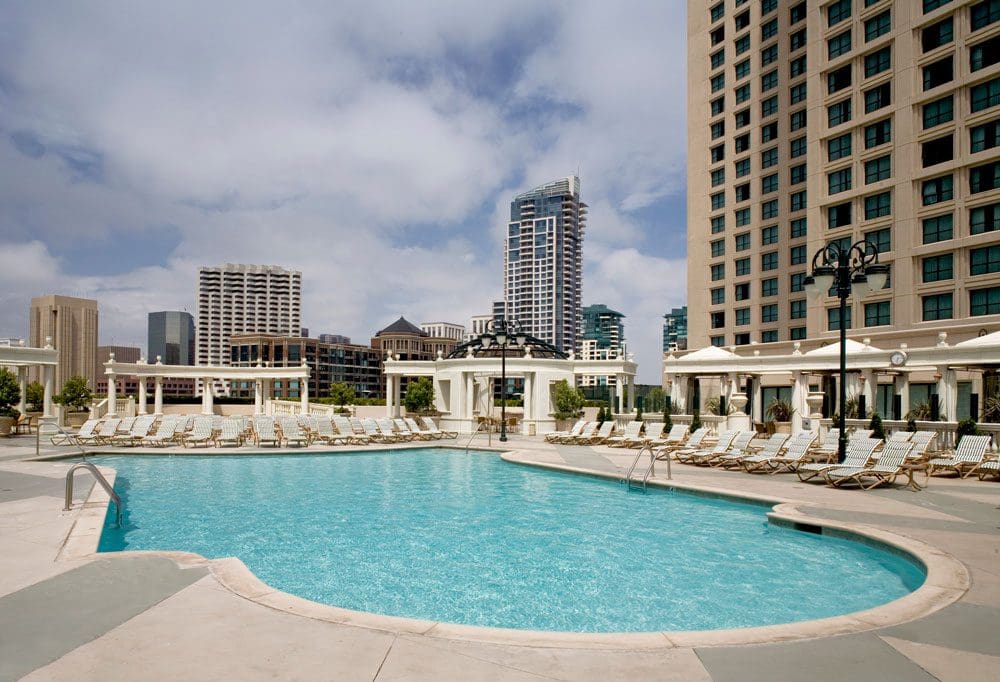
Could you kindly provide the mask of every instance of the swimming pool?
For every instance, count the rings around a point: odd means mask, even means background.
[[[270,586],[314,601],[374,613],[480,626],[574,632],[625,632],[735,628],[815,619],[874,607],[914,591],[924,580],[923,570],[905,557],[864,544],[768,525],[763,506],[663,490],[628,494],[614,481],[533,469],[501,461],[497,454],[445,449],[416,449],[385,452],[275,456],[112,456],[95,460],[119,471],[115,486],[125,501],[124,528],[112,529],[113,515],[107,521],[98,550],[184,550],[213,558],[236,556]]]

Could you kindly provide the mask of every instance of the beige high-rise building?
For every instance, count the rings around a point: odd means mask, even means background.
[[[729,0],[688,2],[688,302],[689,348],[760,343],[762,353],[789,351],[791,342],[802,341],[804,347],[835,341],[839,332],[838,298],[824,295],[809,300],[802,285],[814,254],[827,243],[865,240],[876,246],[892,273],[885,289],[850,301],[849,334],[881,347],[934,345],[942,331],[950,344],[1000,327],[1000,1],[994,0]]]
[[[44,347],[47,337],[51,337],[53,347],[59,351],[59,362],[55,370],[54,389],[58,393],[67,379],[78,375],[86,378],[91,389],[95,389],[97,376],[98,304],[96,300],[56,295],[47,295],[31,299],[29,317],[29,345],[33,347]],[[41,381],[38,370],[29,373],[31,381]]]

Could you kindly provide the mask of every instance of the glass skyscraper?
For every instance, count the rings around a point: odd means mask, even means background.
[[[182,311],[160,311],[148,313],[148,328],[147,361],[154,364],[159,355],[163,364],[176,365],[195,365],[195,329],[193,315]]]

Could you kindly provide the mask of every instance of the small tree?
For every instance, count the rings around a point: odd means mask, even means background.
[[[12,406],[20,402],[20,390],[17,378],[14,374],[5,368],[0,368],[0,416],[9,417],[15,417],[19,416],[18,411]]]
[[[668,432],[672,427],[672,420],[670,411],[670,407],[665,402],[663,413],[663,420],[665,428]]]
[[[970,436],[980,435],[979,429],[976,421],[970,417],[968,417],[959,422],[956,429],[956,444],[960,443],[962,438],[966,435],[972,435]]]
[[[868,427],[872,432],[872,437],[880,440],[884,440],[886,436],[880,415],[876,410],[873,414]]]
[[[689,429],[693,432],[702,427],[699,411],[698,409],[694,409],[693,413],[692,421]]]
[[[642,408],[638,407],[636,411],[635,421],[642,421],[643,417]]]
[[[914,433],[918,430],[916,422],[914,418],[908,418],[906,422],[906,431],[909,432]]]
[[[411,413],[425,411],[429,410],[434,402],[434,391],[432,381],[427,377],[420,377],[418,380],[409,384],[405,395],[403,401],[407,411]]]
[[[87,408],[92,401],[93,395],[84,377],[78,375],[69,378],[65,383],[61,392],[52,399],[56,402],[76,411],[81,411]]]
[[[335,383],[330,386],[329,395],[330,399],[334,401],[334,404],[341,406],[352,404],[356,397],[353,387],[343,382]]]
[[[585,399],[582,391],[575,387],[571,387],[566,380],[561,380],[553,383],[553,402],[556,410],[554,415],[556,419],[570,419],[579,416],[583,406]]]
[[[790,402],[779,398],[774,398],[767,407],[766,412],[767,417],[776,422],[787,422],[791,421],[792,416],[796,410]]]
[[[36,381],[28,384],[26,391],[26,401],[33,411],[42,411],[44,404],[44,387],[41,383]]]
[[[607,419],[607,414],[603,403],[599,408],[597,415],[596,420],[599,424],[603,424]]]

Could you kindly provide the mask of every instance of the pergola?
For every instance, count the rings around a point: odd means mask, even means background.
[[[213,414],[213,395],[212,386],[214,381],[252,381],[254,385],[254,397],[255,413],[262,413],[264,400],[268,397],[272,380],[300,379],[301,412],[308,413],[308,380],[310,371],[307,365],[287,367],[277,367],[260,364],[251,367],[168,365],[162,364],[160,356],[153,365],[141,359],[138,363],[116,363],[113,352],[103,371],[108,378],[108,405],[109,415],[117,412],[116,389],[116,376],[133,376],[137,378],[139,387],[137,413],[147,414],[147,382],[151,377],[154,381],[154,414],[162,414],[163,405],[162,382],[164,378],[183,378],[203,381],[202,400],[202,414]]]
[[[42,371],[44,390],[43,417],[53,417],[53,385],[55,368],[58,364],[58,352],[51,344],[51,337],[46,337],[46,346],[43,348],[27,347],[23,345],[17,346],[0,346],[0,365],[15,369],[18,378],[20,393],[19,412],[23,414],[26,410],[26,396],[28,380],[28,368],[33,367],[41,367]]]
[[[440,419],[443,428],[469,433],[475,431],[478,419],[477,406],[485,401],[492,407],[492,380],[501,376],[501,358],[495,353],[476,356],[471,348],[468,353],[459,357],[442,357],[429,361],[404,361],[388,355],[383,362],[387,389],[386,412],[389,417],[400,416],[402,398],[400,389],[402,376],[432,378],[434,387],[435,407],[442,415]],[[618,413],[632,412],[634,399],[634,382],[637,366],[631,357],[606,360],[577,360],[572,353],[567,357],[535,357],[530,347],[526,351],[508,354],[506,360],[506,377],[524,380],[522,429],[524,434],[549,432],[555,429],[551,389],[553,383],[564,380],[571,386],[575,386],[577,377],[592,375],[616,376],[618,386],[630,386],[627,399],[621,391],[617,394]]]

